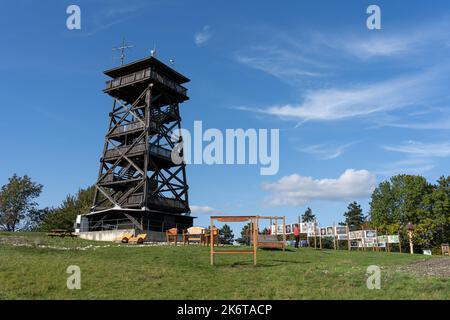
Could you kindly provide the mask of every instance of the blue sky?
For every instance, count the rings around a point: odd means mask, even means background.
[[[0,185],[13,173],[26,174],[44,185],[40,206],[56,206],[69,194],[95,183],[111,104],[110,98],[101,92],[106,78],[101,72],[118,64],[111,49],[124,39],[135,46],[127,55],[128,61],[146,56],[156,44],[158,58],[165,62],[175,58],[175,68],[193,80],[188,85],[190,100],[182,105],[183,126],[190,130],[195,120],[203,120],[203,128],[280,128],[280,170],[276,176],[260,176],[258,166],[224,166],[190,165],[187,170],[190,187],[190,202],[199,225],[207,224],[210,213],[286,215],[292,223],[309,205],[323,225],[340,221],[348,203],[352,200],[360,201],[367,214],[370,192],[376,184],[395,174],[404,173],[423,174],[431,183],[443,174],[448,175],[450,148],[449,72],[450,68],[450,5],[445,1],[289,1],[282,3],[250,1],[232,3],[228,1],[144,1],[92,0],[87,1],[5,1],[0,12],[0,28],[3,42],[0,52],[0,95],[3,120],[0,130],[2,146]],[[66,7],[75,3],[81,7],[81,30],[67,30],[66,25]],[[372,3],[381,7],[382,30],[368,30],[366,9]]]

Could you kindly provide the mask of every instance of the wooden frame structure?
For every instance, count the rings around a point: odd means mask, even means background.
[[[243,222],[250,221],[250,230],[249,234],[250,240],[250,250],[214,250],[214,241],[213,237],[210,237],[210,261],[211,265],[214,265],[214,254],[253,254],[253,265],[256,266],[257,260],[257,251],[258,247],[263,248],[279,248],[285,250],[286,237],[285,222],[285,216],[280,217],[276,216],[271,216],[267,217],[263,216],[210,216],[210,230],[214,230],[214,221],[216,220],[222,222]],[[283,227],[282,240],[271,241],[259,242],[258,239],[258,225],[260,219],[270,219],[270,221],[272,226],[272,220],[275,220],[275,235],[278,236],[278,220],[283,220]],[[273,245],[275,241],[277,245]]]
[[[214,265],[214,254],[253,254],[253,265],[256,266],[257,258],[257,250],[258,220],[258,216],[210,216],[210,230],[213,230],[215,220],[222,222],[243,222],[250,221],[250,233],[251,239],[250,243],[251,249],[249,250],[225,250],[215,251],[214,246],[213,237],[210,237],[210,261],[211,265]]]

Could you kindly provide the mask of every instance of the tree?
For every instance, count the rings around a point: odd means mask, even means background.
[[[365,219],[361,206],[355,201],[348,205],[347,210],[344,214],[345,220],[345,224],[348,225],[350,231],[361,229],[365,221]]]
[[[421,247],[427,248],[438,247],[443,243],[450,241],[450,177],[445,177],[443,176],[438,179],[437,184],[432,186],[432,191],[424,196],[421,205],[417,210],[418,220],[414,234],[414,242]]]
[[[0,228],[5,230],[14,232],[27,217],[31,211],[36,210],[37,203],[33,200],[38,197],[42,191],[43,186],[32,181],[27,175],[19,177],[15,174],[8,179],[8,183],[1,188],[0,193]]]
[[[388,226],[393,225],[394,223],[400,221],[394,216],[395,206],[395,201],[390,182],[388,181],[384,181],[374,190],[371,197],[370,208],[369,216],[373,227],[383,232],[387,232]]]
[[[247,223],[242,229],[241,232],[241,237],[237,239],[238,242],[242,244],[250,245],[250,229],[251,223]]]
[[[95,186],[91,186],[86,189],[80,189],[76,195],[68,195],[60,206],[55,209],[49,209],[43,218],[40,229],[46,231],[53,229],[72,229],[77,215],[88,213],[92,205],[94,196]]]
[[[432,207],[432,216],[435,222],[436,226],[436,241],[439,243],[450,242],[450,176],[446,177],[443,176],[438,179],[437,184],[433,190],[431,195]]]
[[[219,230],[219,234],[220,242],[226,244],[232,244],[234,237],[233,233],[230,227],[226,224],[220,229]]]
[[[398,175],[393,177],[388,181],[383,182],[373,191],[370,207],[371,226],[382,232],[391,234],[399,232],[404,240],[403,246],[408,244],[406,242],[407,236],[404,228],[409,221],[416,226],[414,233],[413,241],[417,249],[434,247],[438,247],[441,243],[449,241],[450,227],[449,213],[450,207],[450,177],[441,177],[435,185],[429,184],[424,177],[416,175]]]
[[[24,222],[22,230],[25,231],[40,231],[44,220],[47,216],[48,215],[52,213],[55,209],[46,207],[47,208],[41,209],[35,209],[30,211]]]
[[[370,206],[370,216],[373,226],[380,227],[395,223],[402,225],[406,225],[409,221],[416,224],[419,220],[418,211],[425,209],[425,204],[424,200],[430,195],[433,190],[433,186],[428,183],[424,177],[413,175],[398,175],[391,177],[390,181],[384,181],[373,191]]]
[[[432,192],[433,188],[424,177],[415,175],[398,175],[391,178],[391,189],[394,200],[394,206],[392,209],[394,219],[400,221],[402,225],[406,225],[409,221],[415,224],[419,223],[419,218],[418,214],[420,209],[423,209],[423,202],[426,196]]]
[[[301,217],[303,223],[304,222],[314,222],[316,218],[314,214],[313,215],[312,210],[309,206]]]

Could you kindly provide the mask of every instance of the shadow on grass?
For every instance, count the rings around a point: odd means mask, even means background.
[[[235,262],[228,264],[225,263],[221,264],[216,264],[215,267],[220,268],[271,268],[280,266],[289,264],[287,265],[308,264],[312,262],[308,261],[299,261],[285,260],[276,259],[269,261],[257,262],[256,266],[253,265],[253,261],[243,261]]]

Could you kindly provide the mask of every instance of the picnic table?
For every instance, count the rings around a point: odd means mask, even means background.
[[[54,237],[67,237],[65,236],[71,237],[75,237],[77,236],[73,233],[67,230],[63,229],[54,229],[50,231],[52,232],[47,233],[47,236]]]

